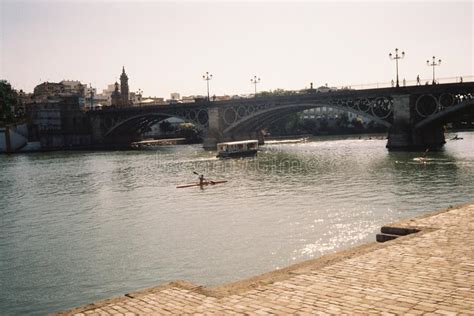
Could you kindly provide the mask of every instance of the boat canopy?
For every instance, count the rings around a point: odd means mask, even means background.
[[[258,140],[246,140],[244,141],[238,141],[226,142],[216,144],[219,145],[233,145],[246,144],[250,144],[254,143],[258,144]]]
[[[256,151],[258,148],[258,140],[247,140],[243,141],[238,141],[219,143],[217,145],[217,149],[219,153],[240,152]]]

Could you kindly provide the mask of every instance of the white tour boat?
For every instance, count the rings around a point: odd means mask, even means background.
[[[258,140],[246,140],[244,141],[238,141],[218,143],[217,146],[217,153],[218,151],[217,157],[220,158],[243,157],[250,156],[256,156],[258,149]]]

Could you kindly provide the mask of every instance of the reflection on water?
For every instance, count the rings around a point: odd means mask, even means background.
[[[373,240],[380,226],[398,219],[472,200],[474,189],[474,133],[459,133],[463,140],[447,142],[444,152],[428,153],[425,161],[416,160],[423,153],[395,153],[385,150],[385,139],[335,139],[302,143],[275,144],[263,146],[257,158],[230,160],[217,160],[214,152],[206,152],[198,146],[179,146],[158,151],[102,152],[61,152],[6,156],[0,156],[0,310],[7,314],[44,314],[177,279],[210,285],[233,281]],[[203,173],[207,178],[229,180],[224,184],[200,188],[176,189],[175,185],[197,181],[193,172]]]

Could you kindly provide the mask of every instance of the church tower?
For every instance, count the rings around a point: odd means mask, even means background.
[[[120,78],[120,82],[121,94],[120,92],[121,98],[121,105],[122,107],[126,107],[129,106],[129,94],[128,77],[125,72],[124,66]]]
[[[115,83],[115,89],[113,93],[111,95],[111,105],[114,107],[120,107],[121,105],[121,95],[119,91],[119,85],[116,81]]]

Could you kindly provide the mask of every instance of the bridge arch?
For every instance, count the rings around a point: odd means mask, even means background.
[[[292,103],[275,106],[269,108],[265,108],[250,115],[245,116],[229,124],[223,131],[224,136],[245,131],[252,130],[254,131],[260,129],[284,116],[294,113],[300,112],[309,109],[321,107],[326,107],[348,112],[371,119],[380,124],[387,127],[391,127],[391,123],[386,119],[381,118],[372,114],[372,112],[368,107],[367,111],[362,111],[357,108],[347,106],[340,103],[307,103],[291,104]],[[224,121],[225,119],[225,112],[224,114]]]
[[[109,125],[110,126],[105,127],[106,131],[104,135],[106,137],[110,137],[119,136],[125,134],[139,134],[144,132],[145,130],[158,123],[169,118],[175,117],[187,122],[192,123],[200,129],[203,130],[207,128],[208,120],[208,114],[202,110],[195,113],[194,112],[186,113],[188,115],[180,115],[176,113],[143,113],[124,118],[118,118]]]
[[[436,112],[428,116],[420,121],[414,126],[414,130],[422,130],[430,126],[439,125],[446,121],[453,115],[469,107],[474,106],[474,96],[470,96],[460,100],[457,104],[451,104],[444,108],[440,109]],[[434,99],[439,102],[436,98]]]

